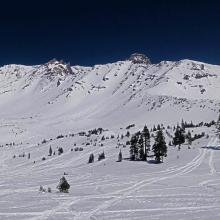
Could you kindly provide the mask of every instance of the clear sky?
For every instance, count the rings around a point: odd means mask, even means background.
[[[169,0],[159,1],[155,0],[143,1],[136,0],[118,1],[112,0],[94,1],[67,1],[63,0],[57,1],[33,1],[11,1],[1,2],[0,21],[0,65],[13,63],[22,64],[38,64],[46,62],[53,58],[61,59],[74,65],[91,65],[111,62],[128,58],[131,53],[138,52],[146,54],[154,63],[164,60],[176,60],[188,58],[220,65],[220,1],[199,1],[193,0],[175,1]]]

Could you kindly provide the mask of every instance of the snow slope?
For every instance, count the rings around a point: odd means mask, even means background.
[[[182,119],[196,123],[203,121],[208,122],[216,119],[220,108],[220,66],[216,66],[191,60],[182,60],[177,62],[163,61],[158,64],[151,64],[149,59],[142,55],[135,54],[125,61],[91,67],[71,66],[62,61],[53,60],[45,64],[34,66],[8,65],[0,68],[0,146],[0,176],[0,204],[0,219],[83,219],[197,219],[219,219],[220,204],[219,181],[219,159],[218,142],[215,136],[214,127],[209,128],[205,127],[192,129],[194,133],[206,132],[209,136],[193,142],[193,147],[189,149],[184,145],[180,151],[173,147],[169,147],[168,156],[163,164],[157,165],[152,163],[124,161],[120,163],[116,163],[118,153],[121,148],[124,158],[129,157],[129,147],[121,147],[130,139],[126,137],[122,139],[115,137],[126,134],[128,124],[136,124],[129,131],[133,133],[147,124],[150,129],[156,124],[174,125]],[[71,187],[70,194],[63,194],[57,193],[56,186],[65,171]],[[87,164],[90,153],[94,153],[97,161],[97,155],[104,150],[106,154],[106,160],[92,164]],[[85,136],[78,135],[80,131],[86,131],[100,127],[105,129],[104,134]],[[42,193],[38,191],[40,185],[52,188],[52,193]],[[57,149],[61,145],[64,149],[64,154],[57,156]],[[49,157],[48,150],[51,145],[56,155]],[[83,147],[83,151],[75,151],[74,147]],[[109,138],[104,141],[101,140],[102,135]],[[27,158],[27,153],[31,153],[31,159]],[[62,134],[64,138],[56,138]],[[168,142],[170,137],[166,136]],[[45,138],[46,143],[42,142]],[[22,157],[23,152],[26,156]]]

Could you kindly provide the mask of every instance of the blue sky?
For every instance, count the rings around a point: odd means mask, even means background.
[[[53,58],[62,59],[74,65],[91,65],[112,62],[119,60],[123,60],[129,57],[131,53],[138,52],[146,54],[155,63],[164,60],[176,60],[188,58],[220,65],[220,15],[219,11],[220,5],[219,1],[171,1],[173,0],[161,1],[152,0],[146,1],[113,1],[64,1],[51,1],[21,1],[1,3],[0,24],[0,65],[13,63],[24,64],[37,64],[46,62]]]

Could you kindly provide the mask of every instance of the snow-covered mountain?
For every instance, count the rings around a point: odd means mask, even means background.
[[[146,122],[151,125],[160,122],[167,123],[180,121],[183,118],[187,120],[200,121],[202,120],[207,121],[215,119],[220,108],[220,66],[212,65],[195,61],[187,60],[183,60],[175,62],[163,61],[157,64],[151,64],[150,60],[144,55],[140,54],[134,54],[127,60],[104,65],[98,65],[91,67],[71,66],[62,61],[52,60],[46,64],[34,66],[11,65],[7,65],[0,68],[0,115],[5,118],[24,117],[33,119],[33,125],[37,122],[36,126],[30,126],[30,130],[37,127],[41,130],[41,126],[50,126],[59,132],[60,123],[68,130],[74,123],[74,127],[90,128],[99,126],[110,127],[124,126],[130,123],[142,124]],[[173,117],[164,117],[164,115],[169,115]]]

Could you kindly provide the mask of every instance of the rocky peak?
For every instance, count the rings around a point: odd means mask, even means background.
[[[66,75],[73,74],[73,72],[71,68],[70,64],[66,63],[62,60],[60,61],[56,61],[58,60],[54,59],[50,61],[44,65],[46,67],[47,73],[47,74],[58,75]]]
[[[145,55],[143,54],[135,53],[131,55],[129,59],[131,61],[136,64],[151,64],[151,62],[149,58]]]

